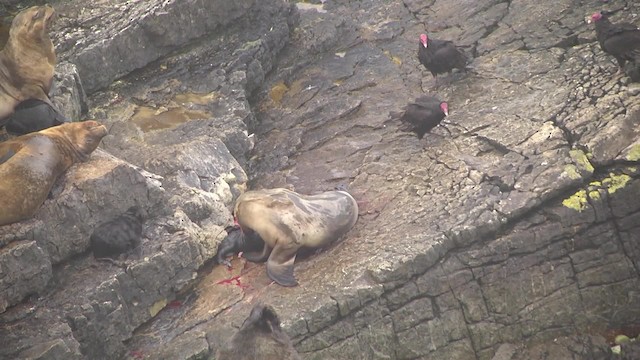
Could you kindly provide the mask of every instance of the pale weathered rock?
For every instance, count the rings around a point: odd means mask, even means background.
[[[91,93],[110,84],[114,80],[146,65],[185,44],[225,26],[241,17],[256,3],[252,0],[230,2],[224,1],[198,1],[190,3],[183,3],[179,1],[134,3],[122,0],[114,0],[103,6],[93,6],[80,2],[61,3],[56,6],[57,11],[61,16],[69,16],[57,22],[54,26],[53,40],[60,58],[75,63],[87,92]]]
[[[29,294],[36,294],[44,290],[48,283],[52,275],[52,271],[50,259],[47,255],[38,245],[35,241],[13,241],[10,245],[3,246],[0,250],[0,313],[5,311],[6,308],[17,303]]]
[[[87,103],[87,98],[79,75],[76,66],[67,62],[57,63],[52,88],[49,95],[53,103],[65,116],[70,121],[79,121],[88,110]]]

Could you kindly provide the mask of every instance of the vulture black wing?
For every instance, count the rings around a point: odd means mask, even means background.
[[[441,101],[434,97],[422,96],[406,106],[405,110],[400,119],[405,125],[404,131],[414,131],[420,139],[427,133],[439,124],[443,120],[445,116],[440,107]]]
[[[606,12],[601,12],[602,17],[596,21],[595,26],[597,39],[603,51],[615,57],[621,69],[623,69],[626,61],[634,61],[640,58],[640,29],[636,26],[630,23],[623,22],[614,24],[610,22]]]

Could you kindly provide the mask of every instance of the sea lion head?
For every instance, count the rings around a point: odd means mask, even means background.
[[[232,336],[229,342],[217,350],[216,359],[235,360],[253,359],[274,360],[301,360],[300,356],[293,346],[289,337],[282,329],[280,324],[280,320],[276,312],[271,306],[258,303],[253,308],[238,332]]]
[[[13,39],[20,38],[25,41],[30,40],[34,41],[48,37],[47,31],[51,24],[56,11],[50,5],[45,5],[43,6],[34,6],[24,10],[19,13],[14,17],[10,30],[10,38]]]
[[[40,131],[40,133],[50,136],[56,139],[61,143],[67,144],[74,156],[77,160],[86,161],[91,153],[97,148],[102,138],[107,135],[107,131],[106,127],[93,120],[86,120],[88,121],[67,123]]]
[[[126,212],[127,215],[132,217],[136,219],[141,223],[144,222],[145,219],[147,215],[141,207],[137,205],[136,205],[129,207]]]

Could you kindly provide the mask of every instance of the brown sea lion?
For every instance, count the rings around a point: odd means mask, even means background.
[[[68,123],[25,135],[0,143],[0,226],[20,221],[32,217],[45,200],[57,178],[67,170],[74,163],[80,161],[86,161],[91,153],[96,149],[102,139],[107,133],[107,129],[95,121]]]
[[[52,84],[56,57],[53,44],[47,32],[55,12],[51,6],[33,6],[18,13],[13,20],[9,32],[9,38],[4,48],[0,52],[0,124],[1,120],[12,114],[17,104],[28,99],[38,99],[45,102],[58,111],[49,99],[48,94]]]
[[[281,328],[280,321],[274,309],[270,306],[266,306],[258,303],[252,310],[249,316],[243,323],[239,331],[222,348],[218,349],[215,358],[221,360],[301,360],[300,356],[294,348],[289,337]]]
[[[245,237],[254,242],[257,237],[263,240],[262,251],[250,252],[245,251],[244,256],[247,260],[255,262],[267,260],[267,274],[273,280],[282,286],[296,286],[297,282],[294,276],[294,264],[298,250],[303,247],[312,248],[323,247],[340,238],[354,225],[358,217],[358,206],[355,199],[346,191],[330,191],[314,195],[304,195],[282,188],[246,191],[237,200],[234,212],[236,219]]]

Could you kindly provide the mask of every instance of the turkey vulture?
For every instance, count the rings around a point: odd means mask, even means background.
[[[412,131],[416,133],[419,139],[423,139],[424,135],[438,125],[448,114],[448,104],[434,97],[423,95],[407,105],[403,113],[390,113],[391,117],[397,119],[398,117],[404,126],[400,129],[404,131]]]
[[[608,12],[603,11],[594,13],[591,17],[591,22],[595,23],[596,36],[602,50],[607,53],[614,56],[618,63],[620,71],[623,71],[627,61],[631,61],[640,60],[640,29],[636,26],[632,24],[623,22],[615,24],[611,23],[608,18]]]
[[[630,61],[625,64],[625,66],[624,71],[627,76],[629,76],[632,82],[640,82],[640,61]]]
[[[462,70],[466,70],[467,56],[450,41],[428,38],[426,34],[421,34],[418,55],[420,63],[434,76],[437,86],[437,74],[450,73],[455,68]]]

